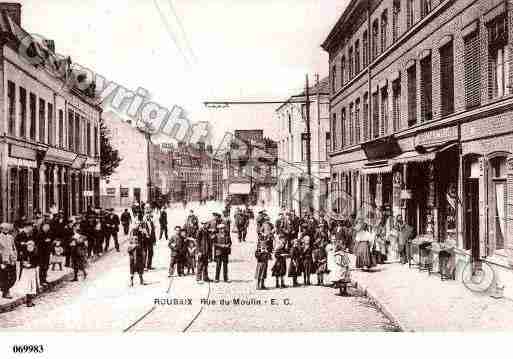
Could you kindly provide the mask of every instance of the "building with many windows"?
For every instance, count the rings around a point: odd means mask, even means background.
[[[99,206],[99,191],[100,175],[99,124],[101,109],[96,103],[94,82],[88,83],[84,75],[74,70],[71,59],[55,55],[55,43],[50,40],[36,40],[21,27],[21,5],[16,3],[0,3],[0,26],[2,79],[0,89],[2,95],[0,121],[2,137],[0,141],[0,187],[0,220],[14,221],[24,216],[31,220],[35,212],[48,212],[54,208],[62,209],[67,216],[82,212],[89,206]]]
[[[294,210],[299,214],[309,210],[310,204],[316,212],[325,208],[329,185],[330,174],[327,156],[330,144],[329,111],[329,78],[325,78],[309,89],[310,95],[310,149],[311,169],[313,190],[310,189],[307,166],[308,135],[306,125],[306,98],[304,92],[290,97],[288,101],[276,109],[276,116],[279,123],[278,152],[278,160],[279,176],[278,180],[280,200],[280,205]]]
[[[230,147],[225,155],[224,172],[223,177],[224,187],[223,192],[224,198],[229,200],[236,204],[241,204],[278,205],[277,176],[278,150],[276,142],[264,136],[262,128],[254,130],[235,130],[234,134],[228,143]]]
[[[332,192],[331,207],[335,212],[360,215],[378,220],[390,214],[401,215],[415,228],[417,241],[431,240],[438,244],[432,248],[455,246],[453,263],[466,263],[472,258],[476,264],[485,261],[494,267],[499,282],[512,275],[509,269],[513,264],[513,112],[511,55],[512,33],[510,24],[513,13],[511,2],[499,0],[387,0],[378,1],[352,0],[322,45],[329,54],[331,92],[330,107],[332,142],[330,156]],[[513,296],[513,286],[509,285],[504,290]]]

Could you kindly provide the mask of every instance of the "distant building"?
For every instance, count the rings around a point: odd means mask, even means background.
[[[276,114],[279,124],[278,154],[280,205],[294,210],[298,213],[302,213],[311,206],[315,212],[326,207],[326,202],[328,195],[330,172],[328,161],[328,153],[330,142],[329,105],[329,78],[325,78],[309,89],[310,97],[311,169],[313,190],[310,190],[307,166],[307,149],[308,141],[306,125],[306,103],[300,103],[306,101],[305,94],[301,93],[293,96],[276,110]]]
[[[229,199],[236,203],[246,203],[271,205],[278,203],[277,180],[277,142],[263,136],[263,130],[259,129],[257,130],[236,130],[230,145],[230,149],[225,154],[224,195],[225,199]]]
[[[113,112],[109,111],[103,114],[103,121],[110,132],[110,140],[113,147],[118,150],[122,160],[112,175],[101,183],[101,199],[102,207],[125,207],[131,205],[135,202],[147,202],[149,198],[147,193],[148,177],[148,153],[147,142],[144,133],[131,123],[126,121]]]

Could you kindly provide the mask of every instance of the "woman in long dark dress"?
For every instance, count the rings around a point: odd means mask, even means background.
[[[130,285],[132,288],[133,284],[134,273],[137,273],[139,277],[141,285],[146,285],[143,278],[145,259],[144,248],[143,246],[144,236],[139,229],[140,225],[133,230],[129,241],[128,248],[130,271]]]
[[[284,281],[284,277],[287,273],[286,262],[286,258],[288,254],[286,248],[286,241],[284,236],[280,236],[276,244],[275,254],[274,252],[275,261],[272,268],[272,274],[276,279],[276,288],[286,288]]]

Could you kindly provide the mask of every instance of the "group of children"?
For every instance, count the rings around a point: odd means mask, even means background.
[[[265,289],[265,282],[269,262],[274,256],[274,262],[271,269],[271,273],[276,282],[276,288],[285,288],[285,275],[292,279],[292,287],[299,287],[298,278],[303,277],[303,285],[311,285],[311,274],[317,274],[317,285],[336,285],[342,282],[348,283],[350,279],[349,259],[342,243],[336,243],[330,239],[327,231],[319,230],[315,236],[306,234],[293,238],[280,234],[276,236],[271,223],[267,222],[263,225],[259,236],[255,253],[257,264],[255,277],[257,281],[257,290]],[[330,264],[336,268],[328,268],[328,248],[331,244],[333,252],[333,258],[339,258]],[[325,283],[325,276],[331,273],[331,270],[335,272],[331,275],[332,283]]]

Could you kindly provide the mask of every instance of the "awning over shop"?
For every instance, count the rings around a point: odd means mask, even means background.
[[[397,156],[390,160],[391,165],[398,164],[402,164],[410,162],[423,162],[430,161],[434,160],[439,153],[457,146],[457,142],[451,142],[439,146],[428,148],[421,152],[417,150],[405,152],[398,156]]]
[[[46,151],[46,152],[43,159],[44,162],[48,162],[67,165],[71,165],[74,161],[76,159],[77,155],[76,153],[70,152],[63,150],[51,147]]]
[[[392,168],[393,166],[387,162],[381,162],[374,162],[368,163],[362,168],[361,173],[366,175],[373,174],[377,174],[388,173],[392,172]]]
[[[334,164],[332,167],[332,172],[343,172],[353,170],[359,170],[364,167],[364,165],[368,162],[364,160],[360,160],[362,161],[357,161],[345,163]]]
[[[397,142],[397,139],[393,136],[389,136],[387,137],[379,138],[374,140],[363,143],[362,146],[367,158],[371,160],[375,159],[386,158],[391,158],[402,152]]]
[[[250,183],[232,183],[230,184],[229,185],[229,193],[232,194],[249,194],[250,192]]]

